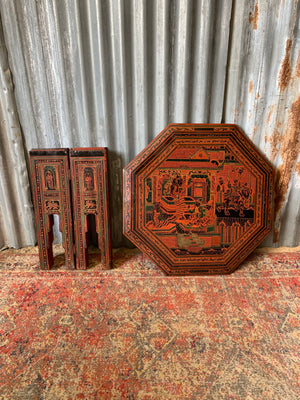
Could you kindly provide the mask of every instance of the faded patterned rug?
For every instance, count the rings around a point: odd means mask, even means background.
[[[39,271],[37,248],[0,251],[1,284],[0,307],[0,399],[41,400],[108,399],[148,400],[152,399],[235,400],[298,400],[300,396],[300,252],[252,254],[233,275],[206,277],[167,277],[136,249],[119,249],[114,251],[114,269],[107,271],[102,270],[97,251],[91,251],[89,269],[85,271],[68,271],[64,269],[64,260],[57,245],[55,268],[50,271]]]

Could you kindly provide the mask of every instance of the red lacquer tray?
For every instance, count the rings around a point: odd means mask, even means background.
[[[261,242],[272,230],[272,201],[274,169],[267,160],[255,147],[245,134],[236,125],[214,124],[170,124],[137,156],[124,168],[124,207],[123,232],[136,246],[153,260],[157,266],[170,275],[201,274],[223,274],[233,272],[240,264]]]

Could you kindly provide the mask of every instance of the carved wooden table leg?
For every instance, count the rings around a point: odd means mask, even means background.
[[[111,230],[110,225],[109,187],[108,180],[107,148],[74,148],[70,150],[70,157],[73,194],[74,216],[74,223],[76,250],[76,268],[81,269],[86,269],[88,264],[87,256],[88,242],[87,236],[88,236],[90,216],[94,216],[95,219],[96,231],[98,235],[98,246],[101,252],[101,258],[105,268],[110,268],[112,260]]]
[[[30,157],[31,174],[33,193],[33,197],[35,212],[41,269],[49,269],[53,264],[53,252],[52,248],[53,236],[53,215],[57,214],[59,218],[60,231],[62,232],[63,244],[65,251],[65,259],[67,269],[74,269],[74,256],[73,235],[72,216],[70,192],[69,171],[69,153],[68,149],[44,149],[34,150],[29,151]]]

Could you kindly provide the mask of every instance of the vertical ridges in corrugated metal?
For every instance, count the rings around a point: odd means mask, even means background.
[[[53,145],[58,146],[67,147],[71,141],[68,124],[68,120],[65,116],[66,104],[65,100],[66,96],[62,79],[63,75],[63,71],[61,63],[61,57],[57,57],[57,54],[61,54],[59,46],[60,41],[57,35],[58,32],[56,28],[55,19],[55,15],[52,2],[36,2],[37,12],[37,20],[39,33],[42,46],[42,55],[43,53],[42,63],[45,73],[45,85],[47,89],[41,97],[45,101],[49,100],[49,106],[52,111],[49,115],[50,123],[55,139]]]
[[[191,10],[194,2],[188,2],[184,0],[178,0],[177,6],[175,9],[175,14],[172,28],[173,30],[172,34],[174,38],[173,74],[173,81],[172,83],[170,103],[171,108],[170,113],[170,120],[178,123],[187,121],[188,113],[188,106],[189,86],[186,82],[190,82],[189,78],[191,55],[190,53],[191,49],[190,45],[191,41],[191,27],[190,18],[194,18]]]
[[[80,132],[80,141],[83,146],[91,146],[91,128],[93,123],[94,111],[94,103],[92,94],[95,89],[92,84],[93,80],[92,55],[92,50],[91,45],[92,38],[90,35],[90,22],[87,9],[90,5],[90,2],[84,3],[81,1],[76,0],[72,2],[68,2],[68,10],[67,15],[73,14],[73,19],[69,22],[74,25],[74,31],[75,35],[73,44],[77,46],[77,54],[73,52],[71,53],[74,58],[72,62],[76,67],[75,75],[77,80],[76,94],[75,92],[77,103],[76,101],[77,108],[80,104],[81,114],[81,119],[78,124],[80,130],[84,130]]]
[[[12,7],[16,15],[15,22],[21,29],[17,42],[21,55],[17,57],[11,52],[13,70],[16,74],[18,87],[23,89],[18,94],[18,104],[26,97],[33,112],[28,114],[24,106],[19,108],[22,122],[29,147],[35,147],[107,145],[114,151],[120,152],[126,162],[139,152],[168,122],[220,122],[219,114],[222,108],[223,88],[222,84],[215,85],[216,90],[211,94],[214,83],[224,80],[227,57],[226,41],[228,37],[226,23],[230,18],[231,0],[226,0],[226,6],[218,7],[217,1],[158,0],[150,1],[121,0],[48,2],[37,2],[31,1],[14,3]],[[2,2],[2,12],[5,17],[8,40],[8,47],[12,46],[13,28],[10,24],[13,13],[7,13],[8,1]],[[222,50],[219,57],[214,58],[209,49],[222,37]],[[17,80],[23,71],[27,82]],[[213,78],[214,71],[219,75]]]
[[[211,46],[213,38],[214,26],[211,22],[215,9],[214,1],[207,2],[203,0],[196,1],[196,3],[193,15],[194,20],[193,25],[192,60],[192,64],[193,71],[190,82],[191,89],[190,110],[190,122],[209,122],[209,117],[210,82],[213,78],[211,75],[212,57]]]
[[[114,116],[112,120],[113,124],[113,149],[124,154],[128,155],[129,146],[128,141],[129,135],[125,135],[128,125],[128,117],[127,110],[128,106],[127,102],[128,88],[126,82],[126,61],[124,31],[124,2],[119,0],[109,2],[109,26],[111,34],[110,36],[111,58],[112,84],[113,106],[113,114]]]
[[[97,72],[97,77],[99,84],[99,90],[93,91],[98,102],[98,106],[97,111],[101,112],[101,119],[99,119],[99,123],[97,131],[97,136],[104,137],[101,146],[111,147],[111,139],[113,135],[112,124],[111,122],[113,117],[112,112],[112,102],[110,84],[110,68],[107,61],[108,55],[108,35],[106,27],[107,14],[104,9],[103,2],[96,2],[96,8],[97,12],[96,16],[97,20],[97,30],[99,62],[99,72]],[[96,138],[96,145],[100,145]],[[95,72],[97,67],[95,66]]]
[[[155,78],[152,84],[149,80],[149,86],[153,84],[153,97],[152,101],[153,117],[152,119],[149,115],[149,122],[151,121],[152,132],[149,132],[149,139],[153,139],[155,135],[161,131],[167,124],[168,120],[168,104],[169,82],[168,78],[170,54],[169,41],[169,37],[170,11],[169,13],[170,3],[168,0],[164,1],[154,0],[153,27],[153,44],[155,51],[152,52],[153,56],[148,62],[153,64],[153,74]]]
[[[105,105],[103,102],[103,98],[105,98],[105,94],[103,86],[103,79],[101,82],[101,76],[103,77],[105,73],[101,57],[104,53],[102,39],[102,12],[100,4],[95,1],[90,1],[87,5],[87,17],[88,41],[87,45],[89,49],[90,59],[91,59],[90,66],[90,80],[88,88],[87,86],[87,91],[91,100],[90,121],[91,121],[90,136],[91,134],[90,142],[90,146],[97,146],[97,132],[107,132],[108,124],[105,116],[106,112]],[[103,138],[102,146],[107,146],[107,133]]]
[[[55,25],[56,35],[58,42],[58,52],[55,56],[60,61],[60,70],[62,85],[62,94],[64,97],[64,107],[60,111],[63,119],[64,118],[68,128],[68,137],[72,138],[68,144],[64,141],[66,147],[70,146],[70,143],[74,143],[74,146],[80,145],[77,139],[79,132],[84,132],[86,128],[82,114],[82,110],[80,104],[77,99],[78,95],[77,87],[80,80],[77,76],[75,69],[78,63],[78,49],[77,45],[74,41],[73,29],[75,18],[73,15],[72,8],[70,9],[68,2],[61,3],[60,1],[55,0],[53,3],[53,9]],[[83,141],[85,140],[85,136],[83,136]]]
[[[7,246],[17,247],[24,243],[33,245],[35,242],[35,238],[33,213],[30,193],[28,185],[28,176],[24,152],[24,144],[16,109],[15,99],[13,91],[13,84],[8,62],[7,53],[4,41],[1,20],[0,21],[0,118],[1,124],[0,128],[1,132],[0,139],[0,242],[0,248]]]
[[[212,35],[213,39],[212,54],[211,72],[210,103],[208,121],[218,123],[222,121],[222,118],[224,99],[224,95],[226,76],[226,70],[228,62],[228,46],[230,31],[231,12],[232,8],[232,2],[220,2],[216,1],[215,6],[213,24],[213,30]]]
[[[89,80],[85,79],[89,76],[88,71],[90,63],[89,45],[88,38],[83,36],[88,34],[86,30],[87,22],[86,15],[82,14],[80,6],[83,2],[77,1],[68,1],[66,7],[66,13],[67,25],[69,30],[66,34],[66,38],[70,42],[66,44],[65,49],[70,60],[70,64],[71,78],[70,82],[73,87],[74,84],[74,97],[72,100],[72,105],[75,109],[74,117],[78,119],[77,124],[78,131],[74,132],[77,138],[77,144],[83,146],[90,146],[90,113],[89,106],[91,105],[89,89]],[[65,73],[69,73],[67,69]]]
[[[30,134],[26,135],[26,142],[28,138],[29,145],[40,146],[45,146],[44,138],[40,135],[42,131],[45,131],[44,127],[49,124],[48,112],[49,104],[41,103],[40,97],[46,90],[44,71],[40,67],[39,63],[33,63],[32,54],[36,54],[37,58],[42,58],[41,44],[36,33],[37,20],[36,11],[36,4],[32,2],[13,3],[7,4],[0,3],[2,19],[10,21],[10,24],[5,24],[6,36],[14,38],[14,53],[9,52],[10,65],[14,71],[14,75],[20,79],[19,83],[16,87],[17,106],[21,114],[28,115],[27,127]],[[24,47],[27,51],[27,54],[24,53]],[[26,88],[31,87],[30,91]]]
[[[147,74],[151,69],[150,64],[148,69],[147,37],[146,14],[147,0],[133,0],[131,3],[132,26],[131,35],[133,43],[132,63],[133,89],[133,113],[132,117],[134,122],[133,126],[134,132],[131,145],[133,146],[135,152],[130,152],[130,158],[142,150],[147,143],[148,135],[148,126],[147,122],[148,118],[148,85]]]
[[[293,203],[300,194],[298,179],[292,175],[297,161],[294,156],[290,158],[282,153],[282,147],[286,153],[297,147],[295,132],[290,132],[289,123],[295,116],[291,115],[293,105],[300,93],[299,80],[296,73],[296,67],[299,48],[299,30],[293,28],[300,17],[298,0],[283,2],[279,0],[266,2],[254,0],[249,2],[235,1],[232,17],[233,21],[231,35],[229,67],[227,72],[225,111],[225,122],[234,122],[240,125],[253,141],[267,156],[277,168],[275,206],[275,228],[274,241],[279,245],[299,245],[299,237],[296,236],[297,230],[294,222],[300,210],[298,204]],[[266,245],[272,244],[270,237]]]

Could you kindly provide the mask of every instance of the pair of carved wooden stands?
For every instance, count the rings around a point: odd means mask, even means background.
[[[233,272],[248,255],[253,251],[272,230],[272,212],[274,169],[267,159],[260,153],[249,139],[236,125],[220,124],[170,124],[141,152],[123,169],[123,233],[160,268],[168,275],[221,274]],[[35,207],[42,267],[49,268],[53,260],[51,249],[53,214],[59,213],[66,255],[66,262],[70,269],[73,265],[74,246],[72,235],[74,225],[77,268],[87,268],[87,244],[88,216],[93,213],[96,217],[99,245],[106,267],[111,265],[111,248],[108,181],[107,170],[107,149],[72,149],[69,154],[67,149],[55,150],[34,150],[30,152]],[[73,197],[73,212],[71,205],[71,192]],[[69,175],[72,183],[70,192]]]
[[[62,233],[66,267],[72,270],[76,264],[76,269],[86,269],[88,264],[88,234],[92,215],[98,237],[98,246],[101,251],[101,256],[104,267],[110,268],[112,259],[111,234],[107,156],[107,148],[75,148],[71,149],[47,149],[30,151],[30,159],[33,193],[40,259],[40,265],[42,269],[50,269],[53,264],[53,252],[52,248],[53,238],[53,223],[55,214],[59,215],[60,229]]]

